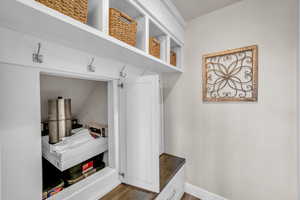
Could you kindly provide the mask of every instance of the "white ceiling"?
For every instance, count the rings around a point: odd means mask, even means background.
[[[172,0],[172,1],[179,11],[186,21],[188,21],[200,16],[216,10],[227,6],[240,1],[241,0]]]

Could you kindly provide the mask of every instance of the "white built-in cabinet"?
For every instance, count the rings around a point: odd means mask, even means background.
[[[109,166],[92,176],[64,190],[48,200],[63,199],[73,200],[82,199],[96,199],[106,194],[119,184],[123,182],[132,185],[151,191],[160,193],[159,161],[161,140],[162,135],[161,120],[162,105],[159,75],[145,75],[121,81],[116,80],[108,81],[108,111],[109,133]],[[1,113],[1,125],[2,163],[2,175],[1,179],[3,199],[19,199],[25,196],[33,200],[41,199],[42,190],[41,141],[40,124],[41,118],[40,113],[40,75],[46,73],[39,69],[31,69],[26,67],[0,64],[0,85],[1,91],[6,91],[5,97],[0,105]],[[88,75],[84,76],[52,71],[52,74],[68,77],[92,80],[98,80],[97,76]],[[18,189],[17,194],[14,189]]]

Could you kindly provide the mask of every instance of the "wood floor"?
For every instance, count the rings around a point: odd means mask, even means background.
[[[157,194],[131,186],[125,184],[121,184],[111,192],[102,198],[100,199],[103,200],[153,200],[156,198]],[[181,200],[201,200],[197,198],[187,194],[184,194],[184,195]]]
[[[118,186],[112,191],[100,199],[101,200],[153,200],[158,195],[155,193],[151,192],[138,188],[124,184],[121,184]]]
[[[156,193],[151,192],[125,184],[121,184],[118,186],[108,194],[101,198],[101,200],[152,200],[156,198],[158,194]],[[164,190],[163,189],[180,169],[184,164],[185,163],[185,159],[174,156],[168,154],[164,154],[160,156],[160,191]],[[188,195],[184,195],[183,199],[181,200],[199,200],[196,198],[192,197]]]
[[[181,200],[201,200],[195,197],[185,193]]]

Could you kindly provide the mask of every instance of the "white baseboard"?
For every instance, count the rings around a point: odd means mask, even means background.
[[[200,198],[202,200],[228,200],[223,197],[220,196],[207,191],[203,189],[189,183],[185,183],[185,191],[186,193],[198,198]]]

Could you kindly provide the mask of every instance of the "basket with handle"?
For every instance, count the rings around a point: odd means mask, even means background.
[[[116,38],[130,45],[135,46],[136,46],[137,23],[136,21],[126,14],[114,8],[110,8],[109,17],[109,33],[111,36]]]
[[[43,4],[48,7],[58,11],[59,12],[73,18],[86,24],[87,23],[88,9],[88,0],[34,0],[36,1]]]
[[[150,37],[149,40],[149,54],[158,58],[160,58],[160,41],[158,40],[154,37]]]

